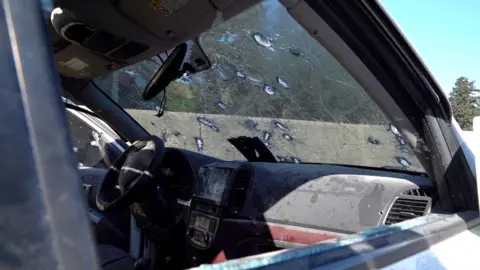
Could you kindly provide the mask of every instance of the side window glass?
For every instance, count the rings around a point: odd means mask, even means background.
[[[67,110],[67,116],[70,132],[72,136],[73,145],[73,149],[77,157],[78,167],[84,167],[107,168],[103,158],[103,155],[100,150],[99,143],[99,136],[97,132],[93,130],[80,119]]]

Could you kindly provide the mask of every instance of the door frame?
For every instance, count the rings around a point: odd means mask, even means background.
[[[332,1],[312,0],[290,1],[282,0],[290,14],[343,65],[383,110],[413,148],[418,158],[437,187],[442,207],[447,211],[452,212],[478,209],[477,182],[461,146],[458,132],[452,124],[451,110],[448,101],[436,82],[402,34],[377,1]]]

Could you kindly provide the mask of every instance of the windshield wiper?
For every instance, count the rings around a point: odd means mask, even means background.
[[[248,161],[253,162],[271,162],[276,163],[277,161],[275,157],[264,143],[257,137],[253,137],[239,136],[241,137],[229,138],[228,140]]]

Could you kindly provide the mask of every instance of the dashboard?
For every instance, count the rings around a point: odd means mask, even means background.
[[[228,162],[185,150],[168,148],[160,169],[171,181],[171,192],[175,193],[182,208],[182,219],[186,230],[187,252],[193,264],[210,263],[281,249],[340,239],[350,234],[374,227],[391,224],[430,213],[436,197],[432,183],[425,175],[417,174],[332,165],[315,164]]]
[[[197,178],[197,176],[195,164],[192,164],[194,157],[192,152],[185,152],[181,150],[173,148],[167,148],[160,167],[163,179],[167,181],[173,196],[181,200],[186,201],[190,200],[193,185]]]
[[[277,163],[218,162],[202,166],[198,171],[198,178],[193,187],[187,233],[187,238],[191,246],[192,257],[205,259],[202,263],[211,263],[271,251],[338,239],[369,228],[392,224],[430,213],[435,197],[435,189],[429,179],[423,175],[331,165]]]

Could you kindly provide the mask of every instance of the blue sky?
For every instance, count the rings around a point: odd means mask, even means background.
[[[380,0],[420,56],[444,91],[449,93],[458,77],[463,76],[477,81],[476,87],[480,89],[480,0]]]

